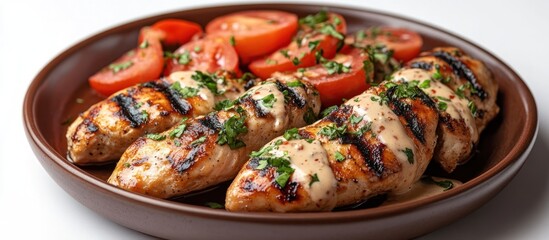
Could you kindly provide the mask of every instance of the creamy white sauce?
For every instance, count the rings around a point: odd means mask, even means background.
[[[415,158],[414,163],[410,163],[405,152],[406,148],[412,150],[414,156],[416,156],[416,149],[413,140],[408,136],[404,127],[399,120],[398,116],[385,104],[380,105],[379,96],[367,93],[364,93],[346,102],[345,105],[353,106],[353,114],[359,117],[363,116],[362,121],[357,124],[357,129],[372,121],[371,127],[372,132],[376,134],[376,138],[388,148],[396,157],[402,168],[402,183],[398,189],[395,189],[396,192],[403,192],[408,191],[411,185],[420,176],[416,176]],[[372,98],[377,99],[377,101],[372,100]]]
[[[389,205],[399,203],[426,198],[432,196],[451,190],[451,189],[447,189],[432,182],[420,180],[420,181],[415,182],[412,186],[411,190],[403,194],[389,194],[387,200],[381,205]],[[455,188],[462,184],[460,181],[456,180],[436,177],[432,177],[433,180],[438,181],[451,181],[453,185],[452,189]]]
[[[282,131],[287,126],[289,119],[286,110],[284,100],[284,96],[282,92],[280,92],[274,83],[267,83],[251,88],[248,92],[251,98],[259,102],[258,107],[260,107],[264,110],[266,110],[272,115],[274,119],[273,126],[273,131]],[[274,96],[275,101],[271,107],[264,106],[261,100],[271,94],[275,95]]]
[[[207,106],[212,110],[215,105],[215,95],[209,89],[205,87],[201,87],[198,82],[190,77],[196,72],[192,71],[177,71],[170,74],[169,79],[172,83],[176,81],[179,82],[182,88],[189,87],[198,89],[197,95],[206,102]]]
[[[467,99],[458,97],[454,91],[444,84],[438,81],[431,79],[431,74],[425,70],[419,69],[405,69],[398,71],[393,75],[394,81],[401,82],[419,81],[420,83],[426,80],[430,80],[430,87],[423,89],[422,90],[434,100],[437,102],[444,101],[437,97],[441,97],[451,100],[449,101],[445,101],[447,104],[447,108],[445,111],[452,118],[458,120],[463,119],[472,137],[472,142],[477,142],[479,135],[475,122],[475,120],[469,108]]]
[[[294,173],[292,174],[291,181],[297,182],[307,191],[310,196],[312,201],[318,205],[323,206],[329,206],[334,207],[337,201],[336,194],[337,181],[331,169],[327,155],[327,153],[319,141],[315,140],[310,143],[302,139],[295,139],[279,145],[277,150],[273,150],[279,153],[285,153],[289,156]],[[316,177],[318,181],[312,179]]]

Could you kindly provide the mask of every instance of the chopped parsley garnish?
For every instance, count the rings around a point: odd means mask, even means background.
[[[370,76],[372,72],[373,74],[375,69],[374,65],[371,60],[364,60],[363,63],[363,68],[365,71],[366,76],[367,80],[367,82],[373,82],[374,78],[373,80]]]
[[[176,80],[170,87],[172,89],[176,91],[177,91],[182,98],[186,98],[193,97],[197,95],[199,91],[199,89],[190,87],[186,87],[182,88],[179,81],[178,83]]]
[[[263,148],[257,152],[254,151],[250,156],[258,159],[258,166],[254,169],[261,170],[265,169],[268,167],[272,167],[276,168],[277,175],[275,181],[281,188],[285,187],[291,175],[295,170],[291,166],[290,159],[286,151],[282,156],[276,156],[269,151],[273,150],[276,146],[271,145]]]
[[[288,82],[287,85],[289,87],[303,87],[304,85],[301,81],[297,80],[296,81]]]
[[[230,45],[235,46],[236,45],[235,38],[234,36],[231,36],[229,40]]]
[[[394,85],[395,88],[393,97],[396,97],[396,99],[409,98],[414,98],[418,96],[421,92],[416,86],[407,82],[398,85]],[[390,83],[386,84],[387,88],[391,88],[393,83],[389,84]]]
[[[296,128],[291,128],[293,129],[288,129],[284,134],[283,136],[286,140],[301,139],[301,137],[298,132],[298,129]]]
[[[149,116],[149,114],[144,110],[142,110],[140,116],[143,122],[146,122],[148,120]]]
[[[450,99],[445,97],[439,96],[437,96],[437,99],[448,102],[451,101]]]
[[[216,202],[206,202],[204,205],[210,208],[215,209],[223,209],[224,207],[223,205]]]
[[[316,172],[315,174],[311,175],[311,179],[309,183],[309,186],[310,188],[313,183],[318,182],[320,181]]]
[[[178,139],[176,139],[175,138],[174,143],[176,147],[180,147],[182,144],[180,140]]]
[[[220,111],[221,110],[226,110],[232,107],[233,107],[235,102],[227,99],[225,100],[223,100],[215,104],[217,105],[214,106],[214,110]]]
[[[338,106],[336,105],[332,105],[334,106],[331,106],[323,110],[320,114],[320,118],[323,118],[327,116],[338,109]]]
[[[181,136],[185,130],[187,126],[185,123],[187,119],[188,118],[185,118],[181,120],[181,124],[180,124],[171,131],[170,130],[169,137],[173,139],[173,138],[177,138],[181,137]]]
[[[350,120],[351,124],[356,124],[362,121],[364,116],[360,116],[360,117],[355,115],[351,115]]]
[[[350,70],[350,66],[345,66],[344,64],[336,62],[337,61],[328,61],[324,63],[323,64],[323,65],[326,69],[329,75],[331,75],[337,73],[337,74],[344,73],[348,73]]]
[[[131,164],[127,162],[125,164],[124,162],[124,167],[127,168],[131,167]]]
[[[346,159],[344,155],[338,151],[336,151],[334,156],[336,161],[341,162],[345,160]]]
[[[190,145],[194,147],[195,146],[199,145],[205,142],[206,140],[206,136],[201,136],[201,137],[197,139],[190,143]]]
[[[288,51],[288,49],[283,49],[279,51],[284,57],[289,58],[290,58]]]
[[[274,95],[275,94],[269,94],[261,99],[261,105],[267,108],[272,108],[274,104],[277,100]]]
[[[319,131],[319,134],[325,136],[330,140],[334,140],[334,139],[342,137],[347,131],[347,129],[345,125],[338,127],[334,124],[329,124],[331,125],[325,126]]]
[[[113,63],[108,66],[108,69],[112,70],[113,73],[117,73],[123,70],[127,69],[133,65],[133,63],[130,59],[130,61],[127,61],[119,63]]]
[[[285,171],[280,173],[279,174],[276,178],[275,181],[281,188],[284,188],[289,180],[291,173]],[[293,174],[293,170],[292,168],[292,172]],[[292,167],[287,167],[290,168]]]
[[[437,105],[439,110],[444,111],[446,111],[448,106],[449,105],[445,102],[441,101],[439,101]]]
[[[435,184],[441,187],[446,191],[453,188],[454,185],[452,181],[448,180],[444,180],[438,181],[435,180],[431,177],[424,177],[426,178],[422,178],[422,181],[429,183]]]
[[[198,82],[201,87],[205,87],[209,89],[213,94],[219,95],[223,93],[217,89],[217,83],[214,78],[215,75],[211,75],[204,73],[200,71],[196,71],[191,77],[193,79]]]
[[[186,50],[181,54],[177,55],[178,63],[183,65],[187,65],[191,60],[190,52]]]
[[[270,58],[268,58],[265,60],[265,64],[270,65],[274,65],[278,63],[279,62]]]
[[[319,31],[320,32],[324,34],[330,35],[340,40],[342,40],[344,39],[344,35],[338,32],[332,24],[327,24],[323,26],[322,26]]]
[[[246,115],[235,115],[231,117],[224,123],[222,128],[218,135],[217,142],[220,145],[228,144],[231,149],[236,149],[245,146],[245,143],[241,140],[237,138],[239,134],[246,133],[248,132],[248,129],[245,125]]]
[[[320,40],[315,40],[317,41],[310,41],[308,44],[308,46],[311,51],[315,49],[316,49],[320,42]]]
[[[322,10],[317,13],[313,15],[309,15],[303,18],[299,19],[299,24],[302,25],[307,25],[311,27],[313,27],[318,24],[325,22],[328,20],[328,16],[326,11]]]
[[[292,63],[296,66],[300,64],[301,63],[300,58],[296,57],[295,56],[292,60]]]
[[[144,49],[148,47],[149,46],[149,42],[146,40],[144,40],[139,46],[139,48]]]
[[[413,150],[409,148],[405,148],[405,149],[400,151],[404,152],[407,157],[407,161],[411,164],[415,163],[414,162],[414,155]]]
[[[303,121],[304,119],[305,123],[310,124],[314,123],[316,121],[316,117],[314,112],[312,108],[308,107],[305,113],[304,112]]]
[[[160,141],[165,139],[166,137],[165,135],[153,133],[148,133],[150,134],[146,134],[145,137],[155,141]]]
[[[355,132],[351,133],[356,136],[361,136],[366,132],[370,131],[371,129],[372,122],[368,122],[368,123],[361,127]],[[372,133],[373,137],[375,137],[375,135],[376,134]]]
[[[430,87],[430,80],[425,80],[423,81],[418,85],[420,88],[425,89]]]
[[[197,53],[201,51],[201,47],[199,46],[195,46],[193,50],[195,51],[193,52],[197,52]]]
[[[469,101],[467,105],[467,106],[470,110],[473,116],[476,117],[477,109],[476,105],[473,101]]]
[[[366,36],[366,32],[365,34],[364,30],[358,30],[360,31],[356,32],[355,37],[356,37],[356,41],[362,41]]]

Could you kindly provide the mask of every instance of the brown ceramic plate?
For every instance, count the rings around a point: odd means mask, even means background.
[[[52,60],[35,78],[29,88],[25,98],[23,110],[26,132],[30,143],[37,157],[53,179],[72,196],[86,206],[117,223],[144,233],[165,238],[216,239],[229,237],[243,239],[282,239],[299,236],[312,239],[391,238],[408,238],[425,234],[449,223],[469,213],[489,200],[507,184],[522,166],[533,144],[537,131],[537,112],[534,100],[528,88],[513,70],[496,57],[472,43],[444,31],[416,21],[373,11],[336,7],[329,9],[343,15],[347,20],[350,33],[362,27],[377,25],[390,25],[413,29],[424,37],[424,50],[438,46],[449,45],[459,47],[472,56],[485,62],[493,72],[500,85],[498,100],[502,112],[483,133],[477,154],[470,162],[462,166],[449,177],[463,181],[464,185],[429,198],[373,208],[363,208],[324,213],[278,214],[270,213],[232,213],[202,206],[205,201],[219,201],[223,199],[224,186],[189,197],[172,200],[163,200],[125,191],[109,185],[105,181],[114,166],[80,168],[67,161],[65,135],[66,127],[63,123],[99,100],[86,83],[88,77],[135,45],[139,28],[165,18],[182,18],[204,24],[213,17],[240,10],[257,9],[276,9],[293,12],[302,15],[317,12],[322,7],[310,5],[274,4],[255,5],[226,6],[180,11],[141,19],[104,31],[73,46]],[[429,168],[431,174],[442,175],[436,168]],[[76,103],[76,98],[82,98],[84,103]]]

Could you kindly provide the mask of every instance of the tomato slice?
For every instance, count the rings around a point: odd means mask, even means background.
[[[325,107],[342,103],[342,99],[347,98],[351,98],[363,92],[370,86],[367,79],[372,79],[374,72],[372,71],[365,72],[364,64],[369,58],[365,51],[358,49],[353,49],[347,54],[338,53],[334,58],[323,63],[304,69],[301,71],[290,73],[297,77],[314,85],[319,92],[322,104]],[[285,74],[283,73],[276,73],[275,76],[278,74]]]
[[[316,59],[315,54],[322,49],[322,56],[326,58],[332,58],[335,54],[340,43],[343,39],[346,32],[346,22],[342,16],[334,13],[321,12],[313,16],[318,16],[315,18],[310,16],[300,19],[300,30],[297,34],[294,41],[280,50],[260,59],[253,61],[248,67],[255,75],[264,79],[268,78],[275,72],[295,71],[299,68],[309,67],[316,64]],[[308,19],[314,19],[316,20],[306,21]]]
[[[404,62],[408,61],[415,57],[420,53],[423,43],[422,37],[417,33],[408,29],[389,27],[375,27],[359,31],[353,35],[349,36],[346,40],[346,43],[362,46],[377,44],[385,45],[388,49],[393,50],[393,57],[398,60]]]
[[[150,81],[156,79],[161,75],[164,63],[163,58],[163,52],[160,40],[164,33],[145,26],[141,31],[143,38],[138,47],[128,52],[112,63],[89,78],[89,85],[98,92],[104,95],[109,95],[117,91],[139,83]]]
[[[206,33],[212,35],[218,35],[222,36],[235,46],[237,52],[243,62],[247,63],[254,57],[265,55],[271,53],[290,42],[297,29],[297,15],[290,13],[281,11],[263,10],[255,10],[253,11],[246,11],[238,12],[218,17],[209,22],[206,27]]]
[[[180,19],[166,19],[158,21],[151,26],[154,29],[162,30],[165,34],[162,41],[165,45],[172,47],[177,47],[186,43],[190,41],[194,36],[203,32],[202,28],[199,24],[192,22]]]
[[[190,42],[180,47],[172,54],[168,57],[164,73],[165,77],[176,71],[183,71],[196,70],[206,72],[213,73],[219,70],[238,72],[238,56],[233,46],[226,42],[224,38],[213,36],[207,36],[207,37]]]

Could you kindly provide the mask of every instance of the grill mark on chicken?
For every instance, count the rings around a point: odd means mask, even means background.
[[[292,103],[296,106],[300,108],[304,108],[307,103],[303,96],[300,95],[297,91],[286,85],[277,80],[275,83],[277,87],[280,92],[284,93],[285,99],[288,98],[288,101]]]
[[[432,64],[427,62],[421,61],[416,61],[418,62],[414,62],[409,65],[410,68],[421,69],[425,70],[430,71],[432,67]]]
[[[384,146],[385,145],[381,144],[369,145],[366,141],[359,136],[354,135],[350,134],[345,134],[341,139],[342,144],[350,144],[356,147],[365,161],[366,165],[373,170],[374,174],[378,177],[382,176],[385,170],[382,159],[382,154]]]
[[[178,112],[184,115],[189,113],[189,111],[193,109],[192,108],[191,104],[185,99],[180,97],[180,95],[165,82],[161,81],[157,81],[159,82],[150,82],[144,83],[141,85],[142,87],[151,88],[163,94],[169,101],[172,107]]]
[[[180,160],[180,159],[176,157],[170,156],[166,157],[171,164],[173,168],[178,171],[179,175],[191,167],[195,162],[198,155],[204,152],[204,145],[200,145],[193,147],[188,153],[184,159]]]
[[[134,99],[130,96],[127,96],[123,94],[120,94],[115,96],[112,100],[114,102],[120,107],[120,112],[123,117],[130,122],[130,127],[134,128],[138,127],[146,121],[143,117],[142,119],[142,114],[136,107],[136,103]]]
[[[198,120],[200,124],[207,128],[212,130],[217,131],[221,129],[223,125],[219,120],[217,114],[213,113],[215,114],[209,114],[203,118]]]
[[[432,53],[433,56],[438,58],[444,61],[449,64],[452,68],[455,74],[459,76],[464,78],[471,83],[472,87],[476,90],[476,94],[481,100],[485,100],[488,95],[479,83],[474,73],[468,66],[458,59],[453,56],[449,53],[444,51],[438,51]]]
[[[283,202],[288,203],[293,201],[298,200],[298,195],[297,193],[299,185],[297,182],[288,182],[285,187],[281,189],[279,185],[273,182],[274,185],[279,189],[281,194],[277,196],[277,200],[278,199]]]
[[[89,118],[85,118],[87,119],[84,119],[83,124],[86,125],[86,129],[91,133],[93,133],[97,131],[98,130],[98,126],[93,123]]]
[[[327,119],[335,123],[336,123],[337,126],[340,126],[348,122],[348,118],[352,112],[352,106],[344,105],[343,105],[336,110],[329,114],[326,118]]]
[[[251,96],[247,96],[247,97],[239,99],[239,103],[244,106],[247,106],[253,109],[255,114],[257,117],[262,118],[268,115],[269,114],[269,110],[262,107],[258,100],[253,99]]]

